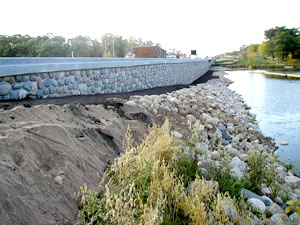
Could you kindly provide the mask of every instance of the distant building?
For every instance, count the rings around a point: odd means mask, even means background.
[[[144,47],[138,47],[134,48],[135,57],[138,58],[166,58],[166,51],[163,49],[156,46],[146,46]]]

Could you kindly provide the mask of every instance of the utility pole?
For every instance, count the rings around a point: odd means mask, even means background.
[[[114,38],[113,41],[113,52],[112,57],[114,57]]]

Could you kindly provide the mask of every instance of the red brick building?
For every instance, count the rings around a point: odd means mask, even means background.
[[[166,51],[163,49],[156,46],[148,46],[144,47],[138,47],[134,48],[135,58],[166,58]]]

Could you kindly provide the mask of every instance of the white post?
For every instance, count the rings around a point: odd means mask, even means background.
[[[114,58],[114,38],[113,41],[113,55],[112,55]]]

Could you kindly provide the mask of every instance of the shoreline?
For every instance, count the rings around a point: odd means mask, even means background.
[[[224,65],[220,64],[221,65],[216,65],[218,66],[225,67],[229,69],[249,69],[247,68],[252,67],[253,69],[257,69],[274,70],[278,70],[291,71],[295,71],[300,70],[300,69],[299,65],[295,66],[294,66],[291,68],[287,68],[285,67],[289,65],[275,65],[277,64],[269,65],[253,65],[233,64]]]
[[[285,116],[291,112],[289,108],[280,106],[285,104],[284,98],[276,100],[276,98],[272,97],[278,94],[276,84],[277,84],[284,89],[291,90],[290,86],[283,88],[283,84],[299,83],[298,80],[292,79],[286,79],[286,74],[283,74],[285,79],[281,80],[281,75],[271,76],[272,72],[254,71],[247,70],[247,71],[232,72],[229,70],[227,75],[224,76],[237,82],[230,87],[230,89],[235,91],[243,96],[252,109],[250,111],[257,114],[258,120],[264,131],[264,135],[273,137],[276,141],[278,148],[278,152],[280,156],[281,160],[292,165],[298,174],[300,171],[300,166],[297,160],[297,146],[293,138],[297,137],[297,133],[291,135],[289,128],[297,127],[297,117],[288,121]],[[281,122],[281,126],[275,124],[279,121],[274,118],[280,113],[282,121],[286,121],[287,123]],[[263,87],[258,84],[264,83],[266,87],[270,87],[275,84],[274,88],[265,90],[265,92],[261,91]],[[279,143],[284,140],[287,140],[290,145],[284,146]],[[278,111],[273,113],[270,109],[276,105]],[[289,105],[297,99],[291,99],[288,102]],[[258,102],[265,98],[265,103],[261,104]],[[292,115],[297,115],[297,110],[294,110]],[[276,103],[272,104],[273,99]],[[253,82],[262,82],[257,84]],[[300,74],[296,76],[300,78]]]
[[[286,75],[289,72],[299,72],[300,70],[300,69],[291,69],[277,68],[271,69],[273,68],[257,68],[249,69],[249,67],[234,67],[218,66],[214,66],[210,68],[212,69],[210,70],[215,71],[241,71],[239,70],[255,71],[268,70],[268,72],[273,73],[272,71],[279,71]],[[289,74],[292,75],[298,75],[296,74]]]

